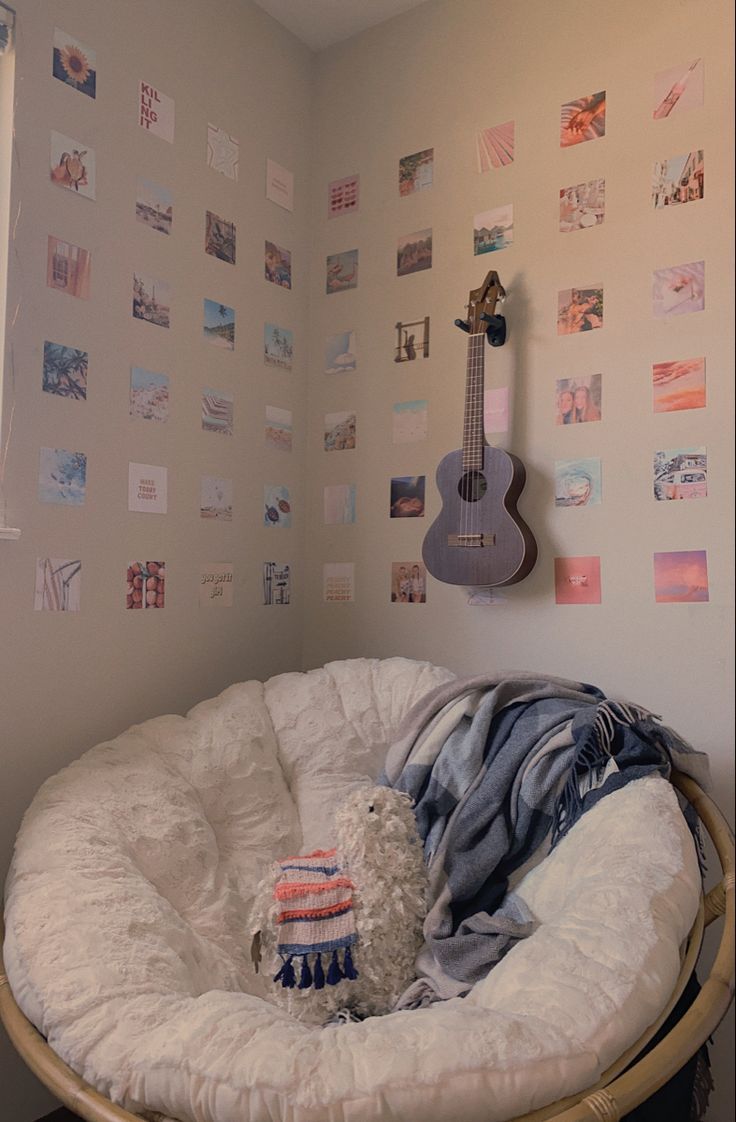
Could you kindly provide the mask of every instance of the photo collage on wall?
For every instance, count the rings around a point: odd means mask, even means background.
[[[586,348],[579,336],[606,331],[609,316],[618,315],[616,291],[609,306],[604,260],[587,275],[562,277],[549,299],[548,327],[559,337],[559,359],[550,390],[549,422],[558,426],[588,424],[582,443],[560,433],[556,456],[548,466],[552,503],[559,509],[600,507],[604,503],[603,464],[597,448],[605,425],[615,423],[622,391],[594,343],[588,344],[583,365],[570,348]],[[558,145],[573,171],[556,189],[556,228],[567,244],[597,244],[595,231],[605,227],[609,207],[620,208],[620,199],[607,190],[604,155],[608,137],[620,129],[615,91],[576,92],[559,106]],[[475,130],[475,169],[492,187],[493,195],[472,216],[472,257],[503,253],[511,255],[526,226],[516,227],[508,168],[527,156],[525,123],[508,114]],[[396,275],[404,286],[420,286],[419,276],[431,270],[442,247],[434,245],[432,195],[435,175],[443,172],[441,149],[426,145],[398,158],[398,194],[401,201],[401,228],[395,229]],[[652,221],[667,221],[659,212],[698,203],[705,199],[705,151],[695,143],[666,152],[654,131],[649,169],[640,169],[643,183],[649,173]],[[642,449],[639,456],[641,484],[657,503],[677,498],[706,499],[708,458],[695,429],[688,446]],[[640,374],[651,379],[652,414],[703,409],[706,405],[705,356],[692,357],[664,355]],[[656,321],[705,309],[705,260],[652,261],[650,314]],[[659,120],[703,107],[704,65],[701,57],[654,73],[651,106],[641,106],[641,119]],[[591,533],[589,556],[556,558],[552,585],[557,605],[602,603],[601,560]],[[391,444],[418,448],[427,440],[433,400],[428,393],[397,393],[391,408]],[[414,299],[398,313],[392,360],[404,369],[430,356],[430,321]],[[335,411],[324,414],[324,451],[358,450],[356,414],[344,409],[344,384],[334,383]],[[426,475],[394,475],[390,481],[389,514],[392,519],[424,516]],[[337,246],[326,262],[325,295],[357,288],[360,247],[354,239],[350,250]],[[324,523],[330,527],[355,521],[355,487],[337,480],[324,486]],[[511,432],[510,386],[485,387],[482,412],[486,435]],[[327,339],[323,372],[331,375],[357,372],[355,332],[343,331]],[[328,182],[327,219],[359,210],[359,170]],[[426,585],[426,575],[420,562],[391,562],[391,602],[425,602],[408,596],[406,580],[416,565]],[[586,154],[585,164],[563,153],[573,147]],[[384,284],[390,284],[391,262],[384,259]],[[424,467],[405,461],[407,473]],[[608,101],[612,99],[612,117],[607,116]],[[656,584],[656,602],[664,602]],[[416,534],[417,554],[423,535]],[[413,223],[409,211],[422,217]]]
[[[153,354],[154,337],[192,329],[178,318],[174,277],[161,256],[185,228],[177,185],[165,171],[169,151],[180,145],[174,90],[160,89],[154,75],[136,76],[129,126],[139,136],[127,218],[147,240],[125,283],[135,352],[129,356],[128,417],[133,430],[162,434],[187,413],[175,371]],[[615,421],[618,387],[591,340],[619,313],[604,265],[560,277],[548,297],[545,329],[558,336],[559,360],[550,374],[549,423],[558,426],[594,422],[573,448],[570,433],[558,432],[555,456],[548,465],[550,504],[558,509],[604,505],[598,434]],[[251,326],[229,293],[227,278],[243,268],[242,221],[235,189],[243,177],[239,142],[227,120],[203,125],[198,158],[211,195],[197,222],[200,258],[217,276],[202,278],[200,339],[203,345],[199,415],[203,442],[212,447],[211,434],[243,438],[236,424],[239,393],[231,352],[242,353]],[[78,243],[70,208],[93,209],[109,181],[97,130],[79,125],[72,108],[74,100],[96,110],[98,72],[95,46],[54,27],[50,64],[57,101],[54,120],[48,123],[48,187],[69,223],[44,233],[47,286],[54,296],[89,301],[96,297],[92,251]],[[432,204],[447,167],[431,136],[417,135],[410,151],[396,152],[387,185],[401,210],[390,233],[382,280],[402,289],[393,318],[383,328],[386,360],[396,377],[416,377],[430,358],[430,314],[424,299],[438,262],[444,267],[441,212]],[[370,180],[350,165],[328,182],[325,221],[332,243],[324,260],[324,292],[333,313],[320,360],[336,396],[323,415],[323,451],[359,453],[374,438],[365,419],[358,444],[357,412],[342,395],[351,376],[360,376],[356,331],[361,250],[360,224],[372,200]],[[571,91],[551,123],[550,138],[571,170],[553,190],[550,204],[557,233],[594,244],[619,201],[606,181],[603,154],[619,126],[615,89]],[[708,458],[696,411],[706,408],[705,355],[682,344],[679,353],[656,356],[642,376],[651,379],[652,414],[693,411],[690,431],[668,440],[660,433],[640,455],[641,477],[653,501],[685,525],[674,498],[708,499]],[[682,225],[706,203],[705,152],[696,130],[683,144],[669,144],[659,123],[704,106],[704,61],[700,57],[667,64],[653,74],[651,103],[640,108],[654,123],[642,195],[661,230],[681,210]],[[501,112],[495,120],[478,121],[470,136],[476,172],[494,191],[465,214],[468,268],[475,257],[503,253],[510,262],[525,234],[524,216],[506,185],[528,157],[528,123]],[[287,303],[295,281],[289,228],[275,222],[247,267],[258,271],[274,305],[262,336],[264,376],[274,379],[261,430],[268,458],[291,452],[296,438],[288,383],[295,367],[295,342]],[[705,311],[706,259],[691,248],[651,262],[651,317],[657,322]],[[82,508],[95,470],[61,422],[57,445],[39,450],[38,501]],[[94,391],[99,362],[84,338],[44,339],[41,392],[83,404]],[[413,380],[395,391],[385,437],[399,452],[422,454],[435,404],[429,391]],[[48,556],[37,560],[33,602],[39,610],[79,610],[82,561]],[[587,558],[558,558],[553,581],[556,603],[596,603],[602,600],[601,560],[591,539]],[[136,464],[131,455],[128,504],[132,517],[144,512],[166,515],[169,467],[172,487],[178,484],[173,464]],[[388,473],[389,519],[424,517],[426,464],[406,458]],[[204,467],[189,509],[212,523],[234,520],[233,482],[215,458]],[[348,457],[328,457],[336,478],[324,484],[324,525],[341,527],[356,522],[356,485],[346,482]],[[263,479],[263,528],[288,530],[292,525],[292,485],[284,456],[268,466],[278,483]],[[269,156],[265,163],[265,197],[288,223],[295,204],[294,172]],[[509,386],[487,388],[483,402],[485,431],[506,434],[512,425]],[[355,598],[354,562],[338,558],[323,591],[326,602]],[[655,569],[655,602],[673,602],[675,562],[661,561]],[[697,600],[708,599],[707,565],[698,563]],[[395,565],[421,565],[391,560],[391,602],[426,602],[397,597]],[[702,556],[683,533],[682,558]],[[157,581],[153,606],[164,606],[157,570],[144,578]],[[122,564],[163,567],[163,562],[127,562]],[[419,555],[423,523],[413,540]],[[148,606],[146,595],[126,606]]]
[[[154,242],[171,244],[180,236],[173,163],[166,153],[180,144],[173,93],[139,75],[129,121],[138,137],[128,218],[146,230],[135,243],[144,249],[127,281],[129,317],[139,325],[130,336],[135,351],[129,358],[128,416],[132,433],[146,431],[153,440],[183,416],[200,415],[203,459],[198,488],[190,504],[191,516],[211,523],[232,523],[236,517],[234,480],[218,464],[218,444],[210,435],[234,437],[238,382],[227,353],[241,349],[237,310],[225,296],[228,270],[242,267],[237,245],[239,196],[233,191],[241,176],[240,143],[226,121],[208,121],[197,157],[209,201],[201,213],[200,245],[191,247],[192,258],[214,259],[212,289],[202,260],[201,320],[199,366],[208,373],[200,376],[199,407],[190,390],[185,401],[177,375],[151,346],[150,326],[171,334],[194,328],[178,321],[172,269],[168,274]],[[73,208],[95,206],[111,174],[92,140],[100,132],[92,125],[80,127],[74,114],[77,93],[95,103],[99,85],[96,47],[57,27],[52,33],[51,76],[74,92],[69,102],[58,96],[48,135],[48,180],[53,190],[65,192],[69,230],[79,228]],[[265,408],[263,427],[265,447],[278,454],[292,451],[294,435],[289,386],[276,380],[293,373],[295,346],[289,307],[283,303],[262,327],[264,377],[274,377],[274,398]],[[57,445],[39,449],[37,501],[66,508],[83,508],[95,485],[84,446],[65,440],[61,412]],[[44,338],[40,391],[52,398],[82,403],[99,388],[95,383],[105,356],[91,354],[84,337],[59,338]],[[62,226],[44,233],[47,289],[87,302],[97,296],[91,250],[66,232]],[[132,452],[128,462],[127,517],[169,516],[169,485],[178,487],[178,476],[163,450],[171,446],[158,437],[162,458],[151,465]],[[81,612],[83,560],[55,555],[53,547],[35,561],[34,610]],[[127,569],[126,607],[130,610],[165,607],[165,562],[122,558],[119,570]],[[230,607],[234,605],[235,564],[204,559],[200,564],[199,590],[190,589],[202,607]],[[286,233],[263,240],[264,281],[284,290],[293,288],[292,257]],[[289,530],[292,524],[290,479],[274,484],[264,479],[261,526]],[[294,172],[269,156],[264,160],[266,200],[287,212],[295,211]],[[263,604],[290,605],[292,598],[290,563],[263,561]],[[358,209],[358,176],[333,186],[333,213]],[[336,369],[355,369],[355,334],[347,333],[331,356]],[[223,548],[213,528],[213,550]],[[259,525],[258,510],[251,512],[251,524]],[[218,176],[232,184],[218,189]],[[349,278],[338,278],[338,286],[351,284]],[[190,216],[181,214],[182,232]]]

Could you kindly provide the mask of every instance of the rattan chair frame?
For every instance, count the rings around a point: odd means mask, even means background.
[[[689,937],[675,991],[660,1017],[626,1053],[608,1070],[594,1087],[513,1120],[513,1122],[618,1122],[676,1074],[710,1037],[725,1015],[734,997],[734,975],[736,887],[733,832],[715,803],[692,779],[674,772],[672,782],[695,809],[716,850],[723,874],[714,888],[703,897],[699,913]],[[3,926],[0,919],[0,1018],[14,1047],[37,1078],[66,1106],[86,1122],[142,1122],[142,1117],[117,1106],[85,1082],[60,1059],[19,1008],[12,993],[2,960]],[[709,973],[691,1007],[655,1048],[636,1060],[674,1007],[696,965],[704,928],[723,915],[724,921],[719,947]]]

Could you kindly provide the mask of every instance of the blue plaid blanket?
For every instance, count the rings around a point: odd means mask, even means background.
[[[380,783],[411,794],[429,873],[429,909],[424,929],[425,942],[417,960],[417,979],[399,1000],[398,1009],[463,995],[520,939],[529,935],[536,925],[524,902],[508,889],[509,878],[540,860],[593,804],[634,779],[655,773],[668,776],[673,766],[708,787],[708,760],[642,707],[610,700],[595,686],[556,678],[514,673],[452,681],[431,692],[411,710],[388,754]]]

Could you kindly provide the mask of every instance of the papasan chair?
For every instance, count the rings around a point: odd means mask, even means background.
[[[303,1024],[269,1000],[270,977],[253,973],[247,911],[267,862],[324,844],[336,803],[358,785],[374,783],[402,720],[414,704],[454,676],[429,663],[393,658],[338,661],[316,670],[237,684],[183,716],[153,718],[90,750],[43,785],[24,816],[6,886],[0,1016],[17,1051],[57,1098],[86,1122],[448,1122],[510,1122],[617,1122],[669,1080],[699,1049],[722,1018],[733,995],[734,909],[733,837],[715,805],[689,777],[648,775],[600,799],[514,887],[538,923],[467,995],[349,1023]],[[650,1046],[693,974],[704,926],[726,912],[720,949],[696,999],[656,1046]],[[724,877],[704,896],[697,852],[674,788],[696,809],[718,853]]]

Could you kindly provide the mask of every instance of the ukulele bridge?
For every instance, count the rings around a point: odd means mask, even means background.
[[[491,545],[495,545],[495,534],[473,533],[455,533],[447,535],[447,543],[449,547],[482,547]]]

